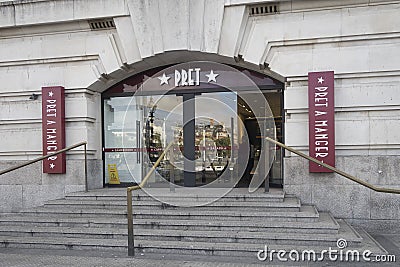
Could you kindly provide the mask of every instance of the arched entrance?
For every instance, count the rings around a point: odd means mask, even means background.
[[[263,158],[263,137],[276,131],[278,140],[282,140],[283,132],[282,108],[283,98],[283,84],[277,80],[248,69],[207,62],[192,62],[184,64],[155,68],[130,77],[108,89],[102,94],[103,112],[103,157],[105,170],[104,185],[115,184],[111,176],[117,174],[120,183],[124,186],[139,182],[169,143],[174,143],[172,148],[162,160],[149,184],[154,187],[165,186],[165,182],[191,187],[212,184],[217,187],[248,186],[252,178],[265,172],[272,163],[272,168],[268,175],[271,184],[282,186],[282,156],[279,150],[274,158]]]

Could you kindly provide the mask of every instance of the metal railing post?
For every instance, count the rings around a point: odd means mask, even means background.
[[[135,256],[134,245],[134,241],[133,222],[132,201],[132,189],[131,191],[129,187],[127,190],[127,209],[128,233],[128,255],[131,256]]]
[[[88,192],[88,172],[87,167],[88,169],[87,158],[87,145],[85,142],[84,147],[84,158],[85,164],[84,168],[85,182],[85,192]]]
[[[175,170],[173,166],[171,164],[170,171],[170,192],[175,192]]]
[[[272,163],[270,166],[270,157],[271,149],[269,143],[269,142],[262,141],[264,142],[264,147],[266,147],[267,154],[266,152],[265,159],[264,158],[262,163],[261,161],[261,167],[259,171],[260,175],[264,175],[264,193],[268,193],[270,190],[269,184],[270,178],[270,171],[269,173],[270,168],[267,168],[271,166],[272,169]],[[264,165],[268,164],[267,167]]]
[[[150,170],[143,179],[140,183],[140,184],[133,186],[127,188],[127,210],[128,232],[128,254],[129,256],[133,256],[135,255],[134,248],[134,232],[133,227],[132,196],[132,191],[137,190],[143,188],[145,184],[152,174],[156,169],[166,154],[167,151],[172,147],[173,143],[172,141],[165,149],[154,164]]]

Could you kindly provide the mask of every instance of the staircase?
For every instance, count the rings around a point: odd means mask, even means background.
[[[349,249],[368,249],[375,253],[381,254],[385,252],[365,231],[357,231],[343,220],[336,220],[329,213],[317,211],[314,206],[302,205],[295,196],[287,195],[281,190],[274,190],[266,194],[261,191],[251,194],[242,189],[235,189],[218,201],[205,206],[185,208],[172,206],[161,203],[141,191],[134,191],[133,202],[135,242],[136,252],[141,253],[204,255],[256,257],[256,253],[267,245],[269,249],[310,250],[321,251],[330,247],[337,249],[337,240],[342,237],[346,240]],[[126,189],[102,189],[86,192],[69,194],[63,199],[48,201],[44,206],[9,214],[2,214],[0,218],[0,247],[19,248],[127,251]],[[169,196],[187,204],[212,197],[193,195]]]

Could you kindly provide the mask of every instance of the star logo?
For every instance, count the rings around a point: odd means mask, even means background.
[[[169,82],[168,81],[171,77],[166,76],[166,75],[164,72],[163,75],[160,77],[157,78],[160,80],[160,85],[166,84],[169,85]]]
[[[216,83],[217,81],[216,82],[216,77],[220,75],[215,73],[214,73],[212,69],[210,72],[210,74],[206,74],[205,76],[208,77],[208,83],[210,83],[212,81]]]
[[[321,78],[318,78],[318,83],[322,84],[324,81],[323,77],[319,77]]]
[[[54,163],[51,163],[50,166],[51,169],[54,169],[55,165]]]
[[[53,97],[54,94],[51,90],[48,94],[49,97]]]

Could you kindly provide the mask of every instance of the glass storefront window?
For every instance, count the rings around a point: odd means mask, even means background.
[[[260,165],[266,166],[273,161],[269,158],[263,159],[262,165],[259,159],[262,152],[263,135],[274,135],[273,118],[281,117],[281,93],[268,94],[260,92],[258,86],[248,86],[235,74],[235,70],[214,70],[216,74],[205,71],[201,75],[206,77],[217,77],[216,75],[227,77],[225,81],[235,88],[231,91],[214,83],[202,82],[198,87],[186,88],[176,88],[171,91],[162,91],[162,84],[174,79],[173,70],[168,77],[163,74],[158,74],[153,78],[146,80],[146,75],[141,75],[136,85],[118,85],[103,95],[104,125],[104,144],[105,184],[109,183],[108,170],[109,166],[116,166],[121,183],[140,183],[167,146],[173,141],[173,149],[167,153],[148,181],[147,186],[157,186],[163,183],[168,186],[167,182],[173,180],[175,184],[183,185],[189,171],[196,174],[190,178],[198,186],[216,182],[230,186],[241,178],[241,186],[248,185],[253,176],[260,176],[256,169]],[[269,174],[273,183],[281,181],[281,156],[278,150]],[[258,81],[265,92],[280,85],[271,82],[272,80],[261,75],[250,75],[252,79]],[[249,156],[240,158],[239,147],[249,147]],[[186,165],[185,152],[195,161],[188,170]],[[184,121],[185,115],[194,118],[188,127]],[[195,139],[188,144],[184,137],[185,133]],[[274,104],[271,111],[266,103],[271,100]],[[241,168],[245,171],[243,177],[237,170]],[[151,81],[148,86],[143,85],[146,81]],[[200,74],[192,70],[193,75]],[[225,171],[230,175],[222,175]],[[282,127],[277,127],[281,133]],[[193,76],[189,79],[198,79]],[[243,73],[249,72],[242,69]],[[244,142],[245,137],[249,140]],[[282,137],[280,133],[278,139]]]

